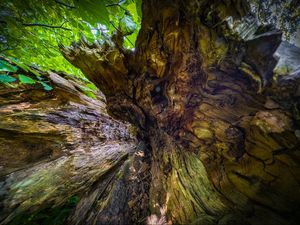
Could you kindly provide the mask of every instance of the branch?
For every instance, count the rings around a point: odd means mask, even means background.
[[[12,48],[6,47],[5,48],[0,50],[0,54],[1,54],[6,51],[9,50],[14,50]]]
[[[75,6],[66,4],[66,3],[56,0],[54,0],[55,2],[59,4],[68,8],[72,9],[77,8]]]
[[[120,3],[122,3],[122,0],[120,0],[120,1],[116,3],[106,4],[106,7],[119,6],[120,6]]]
[[[107,7],[119,6],[119,3],[113,3],[111,4],[104,5]]]
[[[110,21],[111,24],[116,30],[122,34],[122,31],[117,27],[116,27],[112,21]],[[132,47],[136,47],[134,45],[130,40],[130,39],[125,36],[124,36],[132,46]]]
[[[22,25],[27,26],[37,26],[42,27],[53,28],[57,28],[70,31],[72,30],[69,28],[63,27],[63,24],[65,23],[65,22],[63,23],[62,23],[62,25],[59,26],[53,25],[44,24],[36,23],[22,23]]]
[[[122,0],[117,3],[115,3],[104,5],[107,7],[112,7],[116,6],[119,7],[124,10],[124,11],[129,13],[128,10],[121,5],[122,1]]]

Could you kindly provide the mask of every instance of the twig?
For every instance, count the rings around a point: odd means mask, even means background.
[[[115,29],[121,33],[123,32],[115,26],[111,20],[110,22]],[[130,39],[125,36],[125,37],[132,46],[133,48],[134,46],[134,45],[130,40]]]
[[[117,3],[115,3],[104,5],[107,7],[112,7],[116,6],[119,7],[125,11],[125,12],[129,13],[129,11],[120,4],[122,1],[122,0]]]
[[[119,3],[113,3],[111,4],[104,5],[107,7],[119,6]]]
[[[58,0],[54,0],[55,2],[68,8],[72,9],[77,8],[75,6],[66,4],[67,3],[62,2]]]
[[[63,26],[66,22],[65,20],[60,26],[56,25],[52,25],[37,23],[22,23],[23,26],[37,26],[51,28],[57,28],[70,31],[72,30],[69,28],[63,27]],[[0,21],[0,23],[7,24],[7,22],[5,21]]]
[[[69,28],[63,27],[63,26],[65,22],[63,22],[62,25],[59,26],[55,25],[42,24],[38,23],[22,23],[22,25],[27,26],[37,26],[42,27],[53,28],[57,28],[70,31],[72,30]]]
[[[123,0],[120,0],[120,1],[116,3],[107,4],[104,6],[108,7],[119,6],[122,1]]]

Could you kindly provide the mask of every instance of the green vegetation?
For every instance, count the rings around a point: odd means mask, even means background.
[[[0,2],[0,54],[7,58],[14,59],[20,64],[25,65],[32,65],[44,70],[59,70],[76,76],[83,77],[80,71],[65,60],[59,51],[58,44],[70,45],[72,41],[76,41],[83,37],[90,42],[95,42],[102,43],[109,40],[113,33],[117,30],[123,31],[124,39],[124,47],[130,49],[134,48],[135,41],[139,30],[141,15],[141,0],[120,0],[119,2],[115,0],[55,0],[8,0]],[[12,78],[4,74],[1,78],[0,82],[12,82]],[[34,83],[21,76],[20,81],[27,83]]]
[[[43,87],[45,91],[51,91],[53,88],[49,85],[46,83],[45,78],[40,75],[37,71],[22,63],[17,61],[13,64],[19,65],[17,66],[13,65],[12,66],[13,62],[10,63],[6,61],[2,60],[0,60],[0,83],[10,87],[16,87],[19,85],[33,85],[38,83]],[[24,72],[36,77],[31,77],[23,74]]]
[[[52,208],[47,208],[33,213],[27,212],[29,213],[18,216],[12,221],[8,224],[11,225],[64,225],[67,218],[70,213],[75,207],[79,200],[79,196],[72,196],[67,202],[66,204],[60,207]]]

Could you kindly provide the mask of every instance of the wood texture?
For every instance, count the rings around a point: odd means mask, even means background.
[[[47,92],[35,85],[22,85],[17,89],[1,87],[0,94],[1,101],[0,116],[0,136],[1,190],[0,194],[1,204],[1,224],[6,224],[17,215],[24,213],[32,213],[47,207],[54,208],[62,205],[71,197],[75,195],[80,196],[94,188],[95,184],[99,185],[106,181],[106,177],[111,177],[119,171],[122,164],[128,160],[135,150],[137,143],[133,129],[129,124],[115,120],[108,115],[105,108],[105,100],[100,94],[96,100],[90,98],[80,91],[79,85],[82,81],[67,76],[63,77],[56,73],[49,72],[49,74],[45,74],[54,90]]]

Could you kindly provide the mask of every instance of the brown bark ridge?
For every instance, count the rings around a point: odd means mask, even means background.
[[[246,22],[249,6],[246,1],[212,1],[180,0],[170,1],[151,0],[143,2],[143,19],[135,50],[131,52],[124,50],[119,45],[111,46],[107,44],[99,46],[82,43],[61,50],[68,60],[83,71],[105,94],[109,113],[134,124],[141,130],[151,146],[151,183],[149,195],[150,214],[147,219],[147,224],[297,224],[300,199],[299,178],[299,100],[298,96],[299,72],[276,78],[272,73],[277,61],[273,55],[281,41],[281,32],[269,26],[258,26],[255,22],[245,26],[228,23],[228,15],[234,21],[239,18],[242,24]]]

